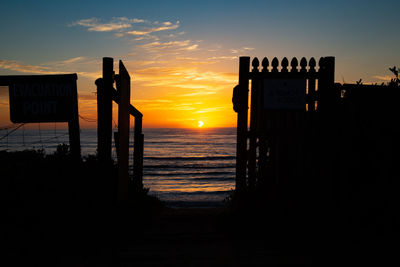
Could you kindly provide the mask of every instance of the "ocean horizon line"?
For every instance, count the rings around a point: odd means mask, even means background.
[[[149,127],[143,126],[143,130],[150,129],[176,129],[193,130],[197,130],[201,131],[201,130],[222,129],[229,129],[236,128],[236,126],[232,126],[210,127],[205,127],[207,126],[199,127]],[[42,130],[50,130],[54,131],[55,127],[58,130],[68,130],[68,128],[67,123],[61,122],[57,122],[57,125],[61,127],[54,126],[54,123],[40,123],[40,128]],[[39,123],[27,123],[23,126],[27,130],[36,130],[38,129],[38,125]],[[84,126],[86,127],[80,127],[80,130],[95,130],[98,128],[96,127],[88,127]],[[15,127],[16,127],[21,124],[19,123],[14,123]],[[8,127],[13,124],[10,121],[10,125],[7,125]],[[113,127],[114,130],[117,127]],[[7,131],[5,130],[0,130],[3,131]],[[132,129],[135,127],[131,127]]]

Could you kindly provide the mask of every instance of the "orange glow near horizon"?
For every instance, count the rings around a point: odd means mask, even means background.
[[[218,69],[194,67],[190,64],[178,67],[171,66],[167,64],[160,67],[138,68],[135,61],[126,61],[125,64],[131,76],[131,104],[143,113],[143,128],[203,128],[236,127],[236,115],[233,111],[231,101],[232,89],[237,81],[237,74],[223,72]],[[78,102],[81,128],[97,128],[97,105],[96,88],[92,77],[78,76]],[[12,124],[9,119],[8,87],[1,87],[0,98],[0,126]],[[113,124],[118,122],[118,105],[113,102]],[[54,128],[51,123],[48,128]],[[45,123],[42,128],[47,128]],[[64,128],[65,124],[59,127]]]
[[[238,74],[236,72],[238,65],[238,58],[220,59],[209,51],[183,50],[180,46],[175,48],[171,47],[150,51],[156,47],[141,47],[143,54],[150,55],[154,52],[158,53],[160,59],[154,60],[139,59],[134,56],[129,60],[122,60],[131,77],[131,104],[143,113],[143,128],[204,128],[236,127],[236,114],[232,108],[232,89],[237,83]],[[78,104],[81,128],[97,128],[97,102],[95,80],[101,77],[101,60],[98,64],[94,64],[92,68],[78,74]],[[8,91],[7,87],[0,87],[0,126],[10,124],[9,118]],[[118,105],[113,103],[113,119],[117,124]],[[118,74],[118,59],[114,58],[114,70]],[[66,72],[65,64],[61,71]],[[199,127],[199,121],[203,122],[201,127]],[[177,57],[176,53],[181,53]]]

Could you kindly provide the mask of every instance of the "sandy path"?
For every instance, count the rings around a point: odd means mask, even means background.
[[[200,266],[215,265],[220,266],[255,265],[270,265],[290,263],[304,263],[304,261],[285,256],[266,240],[260,239],[254,236],[244,234],[233,235],[233,225],[224,209],[178,209],[176,210],[168,210],[164,212],[143,228],[140,236],[132,237],[117,251],[119,261],[122,266],[156,265],[163,266]]]

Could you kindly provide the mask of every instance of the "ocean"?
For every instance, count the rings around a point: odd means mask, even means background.
[[[236,137],[236,128],[196,129],[178,129],[174,128],[152,129],[143,129],[145,138],[144,151],[144,174],[143,179],[144,187],[149,189],[149,194],[157,197],[165,202],[167,206],[176,208],[189,207],[213,207],[225,205],[224,201],[234,188]],[[7,136],[12,130],[0,130],[0,150],[7,150],[12,151],[28,149],[45,149],[46,153],[53,153],[59,143],[68,143],[68,130],[52,129],[26,129],[22,127]],[[96,153],[97,145],[97,134],[96,129],[81,129],[81,144],[83,156]],[[133,130],[131,136],[131,157],[133,154]],[[113,157],[116,157],[115,149],[113,149]]]

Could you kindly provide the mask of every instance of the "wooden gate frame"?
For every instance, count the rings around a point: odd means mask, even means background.
[[[337,92],[334,88],[334,75],[335,57],[322,57],[319,61],[319,69],[316,71],[316,61],[312,57],[309,62],[303,57],[300,62],[300,69],[298,69],[298,59],[292,58],[289,71],[288,67],[290,63],[286,57],[281,61],[281,71],[278,70],[279,62],[276,56],[272,61],[270,69],[269,62],[266,56],[262,61],[262,71],[259,70],[259,60],[255,57],[252,62],[252,70],[250,73],[250,57],[239,57],[239,84],[234,90],[233,101],[235,111],[238,113],[237,122],[237,140],[236,163],[236,192],[241,193],[254,189],[256,185],[256,167],[257,147],[263,137],[260,133],[259,123],[262,118],[261,114],[263,94],[262,85],[264,79],[304,79],[308,80],[308,88],[306,96],[307,110],[310,112],[315,112],[315,105],[318,104],[318,113],[328,113],[334,104]],[[250,79],[252,83],[251,100],[250,129],[248,129],[248,119],[249,83]],[[315,87],[317,81],[318,91]]]
[[[108,166],[112,161],[111,153],[112,149],[112,101],[116,102],[119,106],[118,111],[118,134],[116,139],[116,143],[118,164],[118,181],[117,198],[119,202],[127,200],[129,197],[130,186],[129,173],[129,142],[130,114],[135,118],[134,133],[134,157],[133,179],[132,183],[133,191],[141,191],[143,188],[143,150],[144,136],[142,132],[142,113],[130,104],[130,88],[131,80],[129,74],[121,60],[119,62],[119,75],[115,75],[113,68],[113,58],[103,57],[103,77],[96,80],[97,90],[98,126],[98,161]],[[116,89],[112,86],[116,83]]]

